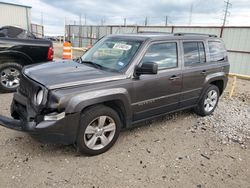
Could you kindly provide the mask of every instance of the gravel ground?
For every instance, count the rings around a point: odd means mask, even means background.
[[[122,132],[118,141],[111,150],[101,155],[93,157],[79,156],[73,146],[68,146],[49,144],[42,144],[34,140],[27,134],[0,127],[0,187],[96,187],[200,187],[250,187],[250,148],[250,115],[250,81],[239,80],[237,84],[236,93],[230,100],[227,92],[221,97],[219,105],[212,116],[200,118],[191,111],[185,111],[173,114],[144,123],[138,128]],[[12,94],[0,94],[0,114],[9,115],[9,110]]]
[[[218,108],[219,109],[215,111],[213,116],[210,116],[202,118],[197,118],[199,119],[198,124],[202,128],[211,128],[219,137],[224,144],[234,142],[241,144],[242,148],[246,148],[245,142],[247,142],[250,138],[250,108],[249,103],[244,102],[238,99],[227,99],[223,98]],[[230,102],[230,106],[229,108],[229,104]],[[244,100],[245,102],[245,97]]]

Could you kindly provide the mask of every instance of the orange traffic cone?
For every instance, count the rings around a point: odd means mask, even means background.
[[[63,47],[63,59],[72,59],[72,46],[70,42],[64,42]]]

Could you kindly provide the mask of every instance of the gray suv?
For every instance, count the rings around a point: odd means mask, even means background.
[[[168,34],[160,33],[142,33],[138,34],[110,35],[101,39],[88,51],[81,57],[74,60],[27,66],[23,69],[20,81],[20,86],[14,95],[11,108],[11,119],[0,115],[0,124],[8,128],[27,132],[42,141],[69,144],[75,144],[79,152],[89,155],[96,155],[107,151],[116,141],[122,129],[133,127],[139,122],[184,109],[193,108],[196,113],[202,116],[210,115],[216,108],[219,98],[226,86],[229,69],[228,59],[225,47],[222,41],[214,35],[183,33]]]

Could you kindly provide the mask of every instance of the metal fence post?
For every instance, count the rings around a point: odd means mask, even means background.
[[[92,30],[92,26],[90,26],[90,44],[92,45],[93,44],[92,39],[92,34],[93,36]]]
[[[171,29],[171,33],[174,33],[174,26],[172,26]]]

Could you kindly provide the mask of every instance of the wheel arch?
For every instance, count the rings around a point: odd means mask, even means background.
[[[224,80],[220,79],[217,80],[215,80],[209,83],[210,85],[214,85],[218,87],[220,94],[221,96],[224,90]]]
[[[4,51],[0,52],[0,63],[3,63],[7,61],[5,60],[17,60],[18,62],[19,63],[23,66],[28,65],[33,63],[33,60],[27,55],[21,52],[15,51]]]
[[[132,115],[130,103],[130,99],[129,99],[127,91],[123,88],[118,88],[120,89],[112,89],[102,90],[86,93],[85,93],[75,96],[70,100],[66,106],[66,113],[69,113],[82,112],[90,107],[97,105],[104,105],[109,107],[113,109],[118,112],[118,114],[121,119],[124,126],[125,128],[129,125],[131,118],[132,120]]]
[[[211,74],[206,77],[205,83],[206,83],[204,88],[206,88],[210,85],[214,85],[218,87],[220,94],[221,96],[226,86],[228,78],[227,77],[225,73],[223,72],[219,72],[217,73]]]

